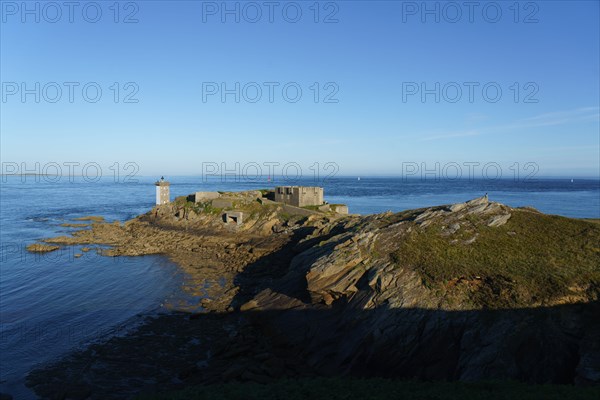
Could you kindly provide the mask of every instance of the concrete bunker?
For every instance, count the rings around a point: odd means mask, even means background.
[[[243,222],[243,212],[237,211],[228,211],[223,214],[223,221],[228,224],[229,224],[233,223],[237,225],[241,225]]]

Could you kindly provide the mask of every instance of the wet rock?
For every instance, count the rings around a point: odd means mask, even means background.
[[[64,227],[69,227],[78,228],[87,227],[90,225],[86,223],[62,223],[61,226]]]
[[[35,244],[31,244],[26,247],[26,248],[29,252],[42,253],[51,252],[59,249],[60,247],[59,246],[36,243]]]
[[[104,217],[100,216],[86,216],[82,217],[75,218],[72,220],[79,221],[85,221],[102,222],[104,221]]]

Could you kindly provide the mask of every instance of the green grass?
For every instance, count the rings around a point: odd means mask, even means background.
[[[543,301],[573,293],[571,289],[587,291],[588,295],[598,296],[600,289],[600,225],[586,221],[534,213],[522,210],[514,210],[508,223],[499,227],[488,227],[473,219],[454,234],[445,237],[440,226],[434,225],[424,229],[416,228],[399,244],[399,248],[390,254],[390,260],[400,266],[410,266],[420,273],[426,286],[433,287],[458,279],[478,279],[490,285],[494,294],[510,296],[535,301]],[[477,232],[478,236],[472,244],[464,244],[468,239],[473,238]]]
[[[223,209],[221,208],[213,207],[210,203],[206,203],[201,209],[201,212],[208,214],[214,215],[218,215],[222,213]]]
[[[289,213],[285,212],[281,212],[280,211],[279,216],[283,221],[290,221],[293,217],[293,215]]]
[[[293,400],[309,399],[340,400],[356,399],[363,400],[459,400],[583,400],[600,398],[600,388],[587,388],[557,385],[529,385],[510,381],[504,382],[465,383],[455,382],[427,382],[399,381],[380,379],[319,378],[317,379],[283,380],[267,385],[251,383],[234,383],[193,387],[176,392],[159,395],[138,396],[139,400],[178,399],[203,400]]]
[[[319,211],[319,207],[323,206],[321,205],[308,205],[310,206],[306,206],[300,207],[309,210],[315,211]]]
[[[174,203],[178,206],[183,206],[188,202],[187,197],[188,196],[179,196],[174,199]]]
[[[266,218],[270,214],[276,210],[277,210],[277,206],[269,204],[262,204],[257,201],[239,208],[239,210],[244,212],[249,216],[244,220],[250,220]]]

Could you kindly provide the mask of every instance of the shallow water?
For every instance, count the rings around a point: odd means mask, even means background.
[[[75,218],[90,215],[100,215],[109,220],[125,221],[152,208],[154,201],[154,177],[139,177],[137,183],[121,183],[105,178],[97,182],[87,182],[79,178],[72,182],[65,178],[56,181],[30,176],[23,182],[21,177],[2,177],[0,204],[1,213],[0,326],[0,390],[24,398],[31,397],[22,384],[26,373],[34,366],[57,358],[94,340],[125,332],[139,320],[138,315],[164,310],[168,305],[186,301],[179,290],[183,278],[174,264],[159,256],[109,258],[100,256],[93,251],[82,253],[81,246],[69,247],[43,255],[26,253],[25,246],[40,239],[65,234],[73,229],[59,226]],[[357,177],[331,179],[324,181],[309,180],[268,182],[236,182],[230,177],[225,181],[214,179],[206,183],[199,177],[172,177],[171,198],[201,190],[241,190],[263,188],[286,184],[320,185],[325,187],[325,199],[331,203],[346,203],[352,213],[368,214],[390,210],[395,211],[465,201],[488,193],[491,200],[514,206],[533,206],[546,213],[582,218],[600,218],[600,181],[588,179],[548,179],[516,182],[511,180],[463,181],[424,181],[416,179]],[[74,254],[83,254],[79,259]]]
[[[99,338],[124,332],[140,320],[136,315],[159,312],[165,309],[165,305],[178,302],[178,289],[183,278],[175,265],[163,257],[157,256],[109,258],[98,255],[95,251],[81,252],[81,246],[68,247],[47,254],[34,254],[26,251],[25,246],[39,239],[66,234],[74,229],[59,226],[67,222],[83,222],[69,219],[89,215],[102,215],[112,219],[124,220],[148,209],[151,204],[137,205],[135,194],[127,195],[126,191],[114,186],[100,194],[101,187],[93,184],[70,184],[60,185],[41,182],[21,182],[16,179],[2,184],[1,201],[1,237],[0,255],[2,263],[0,271],[0,391],[10,393],[17,398],[29,398],[33,395],[23,387],[24,378],[29,370],[35,365],[53,360],[69,351]],[[74,254],[83,254],[78,259]]]

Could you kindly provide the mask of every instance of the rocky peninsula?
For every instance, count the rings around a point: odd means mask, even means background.
[[[341,214],[334,208],[296,208],[268,200],[260,190],[220,194],[230,203],[194,202],[183,196],[124,223],[90,220],[89,227],[61,237],[44,240],[47,246],[87,246],[111,257],[163,254],[178,264],[188,277],[184,290],[199,298],[199,305],[149,319],[132,333],[94,345],[29,374],[28,383],[42,398],[123,398],[201,384],[237,381],[268,383],[287,377],[376,377],[409,379],[470,381],[509,379],[531,383],[600,384],[600,223],[543,214],[531,208],[514,208],[491,201],[486,196],[463,203],[365,216]],[[227,210],[243,213],[242,224],[223,216]]]

